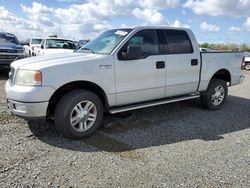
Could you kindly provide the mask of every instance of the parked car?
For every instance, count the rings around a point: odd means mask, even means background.
[[[54,37],[47,37],[43,39],[39,48],[35,48],[35,55],[46,55],[59,53],[72,52],[75,50],[77,50],[77,46],[76,46],[74,41],[66,39]]]
[[[29,57],[29,43],[24,41],[19,41],[19,44],[23,46],[25,57]]]
[[[25,54],[23,46],[19,44],[19,42],[16,36],[13,34],[5,32],[0,32],[0,69],[9,69],[10,67],[11,62],[16,61],[14,60],[20,59],[25,57]]]
[[[31,38],[29,42],[29,56],[36,56],[35,51],[35,49],[40,47],[41,45],[42,39],[40,38]]]
[[[89,40],[79,40],[78,42],[80,46],[81,47],[85,45],[89,42],[91,41]]]
[[[137,27],[132,29],[113,29],[105,32],[87,44],[76,53],[67,53],[26,59],[17,61],[11,64],[11,73],[5,87],[8,105],[12,113],[25,119],[45,118],[54,121],[57,128],[64,136],[74,139],[84,138],[94,133],[101,124],[104,110],[113,114],[146,107],[191,99],[200,97],[202,105],[207,109],[216,110],[220,108],[226,100],[229,86],[240,84],[244,79],[242,68],[243,53],[239,52],[229,53],[218,52],[214,53],[202,53],[191,29],[179,29],[168,27]]]
[[[244,59],[245,65],[245,69],[249,71],[250,69],[250,56],[246,56]]]

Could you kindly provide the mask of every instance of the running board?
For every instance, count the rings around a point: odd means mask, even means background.
[[[127,111],[139,109],[148,107],[160,105],[165,104],[181,101],[197,98],[201,97],[200,96],[200,95],[196,93],[191,95],[178,97],[172,98],[161,100],[153,101],[145,103],[144,103],[133,105],[122,107],[120,107],[109,110],[110,113],[113,114],[119,113]]]

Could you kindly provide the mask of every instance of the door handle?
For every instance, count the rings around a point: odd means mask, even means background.
[[[197,66],[198,64],[198,59],[192,59],[191,62],[191,66]]]
[[[156,69],[164,69],[165,67],[165,61],[160,61],[156,62]]]

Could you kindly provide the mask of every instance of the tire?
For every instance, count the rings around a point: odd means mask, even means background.
[[[57,105],[55,109],[55,125],[58,131],[62,133],[66,137],[72,139],[81,139],[89,136],[95,133],[100,126],[102,122],[103,114],[103,105],[100,99],[97,95],[92,92],[85,90],[75,90],[64,95]]]
[[[226,83],[224,80],[216,79],[212,79],[209,84],[207,91],[201,93],[201,103],[204,108],[211,110],[217,110],[222,106],[226,99],[228,94],[228,88]]]
[[[245,69],[249,71],[250,69],[250,64],[249,63],[245,65]]]

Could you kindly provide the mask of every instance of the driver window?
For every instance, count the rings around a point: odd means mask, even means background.
[[[126,53],[128,51],[128,47],[140,47],[141,49],[141,58],[138,59],[142,59],[146,58],[151,55],[159,55],[159,49],[158,42],[155,30],[142,30],[137,33],[119,50],[118,55],[118,60],[124,60],[123,52],[124,53]]]
[[[155,30],[144,30],[139,32],[129,40],[129,46],[134,47],[141,47],[142,53],[142,58],[145,58],[151,55],[157,55],[159,50],[158,47],[157,40],[155,32]]]

